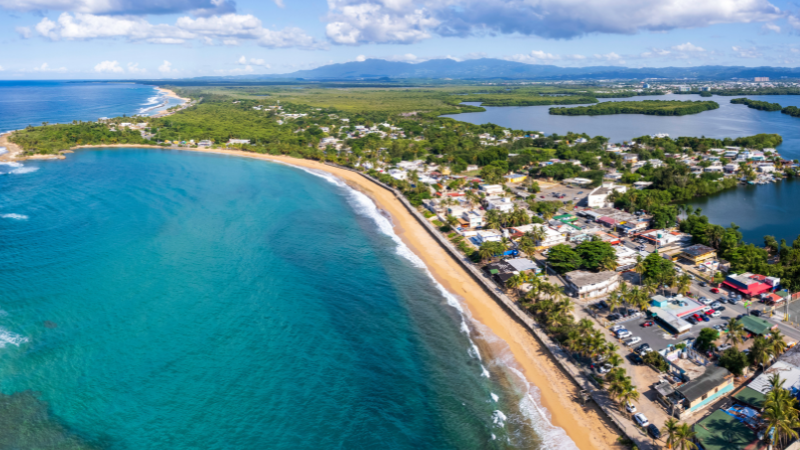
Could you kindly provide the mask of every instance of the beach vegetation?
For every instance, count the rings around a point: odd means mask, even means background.
[[[661,372],[669,372],[669,364],[658,352],[652,351],[646,353],[642,358],[645,364],[649,365]]]
[[[759,110],[764,111],[779,111],[783,108],[780,104],[776,103],[772,103],[744,98],[737,98],[735,99],[731,99],[730,103],[735,104],[742,104],[747,106],[750,108]]]

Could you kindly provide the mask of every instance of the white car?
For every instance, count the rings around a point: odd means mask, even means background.
[[[715,309],[722,305],[718,301],[714,301],[714,302],[710,304],[710,307],[714,309]]]
[[[718,346],[717,349],[718,352],[722,352],[732,347],[732,345],[730,344],[725,344]]]
[[[721,312],[719,311],[715,311],[709,315],[712,317],[719,317],[721,316]]]
[[[631,403],[626,402],[625,407],[626,411],[629,413],[635,413],[637,409],[636,410],[636,406]]]
[[[649,425],[649,422],[647,418],[641,413],[637,413],[633,415],[633,420],[640,426],[644,428],[645,427]]]
[[[650,352],[654,351],[653,350],[653,349],[648,347],[643,349],[642,349],[640,353],[640,356],[643,356]]]
[[[624,326],[622,325],[617,324],[617,325],[612,326],[610,330],[613,332],[617,332],[619,330],[624,329]]]
[[[619,330],[617,333],[617,338],[620,339],[624,339],[628,338],[632,336],[632,334],[630,331],[623,329],[624,330]]]
[[[626,346],[632,346],[642,341],[641,337],[635,336],[633,337],[627,341],[625,343]]]
[[[612,366],[608,364],[603,364],[605,365],[599,366],[597,368],[597,372],[600,374],[605,374],[609,372],[613,367]]]

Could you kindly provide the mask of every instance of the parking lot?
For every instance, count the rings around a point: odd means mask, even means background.
[[[574,204],[578,204],[579,200],[585,198],[592,189],[591,187],[582,188],[578,188],[557,184],[559,185],[549,186],[541,185],[542,190],[536,196],[537,201],[556,201],[558,200],[566,202],[571,200]],[[564,194],[564,198],[558,198],[553,195],[553,193]]]

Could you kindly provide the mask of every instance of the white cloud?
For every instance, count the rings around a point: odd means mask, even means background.
[[[595,53],[594,58],[600,60],[612,62],[624,63],[622,56],[619,55],[614,52],[609,52],[611,53],[603,54],[596,54]]]
[[[174,72],[176,71],[171,67],[172,65],[169,61],[165,60],[164,61],[162,65],[158,67],[159,72],[163,73],[164,74]]]
[[[367,57],[364,55],[360,55],[356,57],[356,61],[361,62],[366,61]]]
[[[124,38],[133,41],[143,41],[160,44],[182,44],[192,40],[200,40],[211,44],[215,38],[221,40],[227,45],[237,44],[239,39],[255,40],[258,45],[271,48],[297,47],[310,49],[323,47],[320,43],[299,28],[287,28],[277,31],[264,28],[259,19],[251,15],[228,14],[217,16],[192,18],[187,16],[178,18],[175,25],[161,24],[152,24],[140,17],[124,16],[103,16],[78,13],[74,14],[62,13],[55,22],[45,17],[36,25],[36,29],[42,36],[55,40],[63,39],[76,40]]]
[[[20,26],[15,28],[15,30],[22,38],[27,39],[31,37],[32,36],[32,32],[31,28],[27,27]]]
[[[744,48],[736,46],[731,46],[732,49],[738,57],[743,58],[758,58],[764,55],[754,47],[750,48]]]
[[[705,27],[715,24],[765,22],[781,18],[784,14],[768,0],[722,0],[710,1],[678,0],[429,0],[328,0],[329,10],[326,29],[327,37],[337,44],[386,43],[412,43],[437,34],[443,36],[464,36],[500,33],[509,34],[536,35],[547,38],[570,38],[595,33],[632,34],[644,31],[661,32],[673,29]]]
[[[148,69],[140,68],[138,67],[138,63],[134,63],[130,62],[127,64],[128,72],[133,73],[146,73]]]
[[[689,42],[685,42],[687,43],[677,45],[670,48],[673,50],[680,52],[702,52],[706,51],[703,48],[696,46]]]
[[[285,7],[284,1],[282,0],[274,0],[275,3],[278,7],[283,8]]]
[[[235,2],[223,0],[0,0],[0,8],[17,11],[62,11],[88,14],[133,15],[162,14],[174,14],[188,11],[195,15],[205,15],[222,14],[235,12]]]
[[[551,62],[556,61],[561,59],[561,56],[549,53],[539,50],[534,50],[527,54],[517,54],[503,58],[507,60],[520,62],[533,64],[534,63]]]
[[[97,64],[94,68],[94,71],[98,73],[123,73],[124,69],[118,65],[118,61],[108,61],[108,60]]]
[[[237,62],[240,65],[245,65],[250,67],[249,71],[253,71],[251,66],[259,66],[267,68],[271,67],[264,59],[252,58],[248,60],[245,56],[241,56]]]
[[[767,33],[771,31],[776,33],[780,33],[781,32],[781,28],[777,25],[772,23],[767,23],[762,26],[762,32]]]
[[[48,63],[44,63],[40,66],[34,68],[33,71],[38,72],[65,72],[68,70],[64,67],[58,68],[56,69],[50,68]]]

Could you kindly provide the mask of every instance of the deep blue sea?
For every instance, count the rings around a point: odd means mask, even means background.
[[[0,81],[0,133],[23,128],[29,125],[38,126],[43,122],[54,123],[67,123],[75,120],[94,121],[101,117],[132,116],[138,114],[148,115],[179,104],[180,100],[167,98],[159,94],[153,86],[129,83],[118,83],[87,81]]]
[[[393,235],[391,224],[367,197],[328,177],[265,161],[164,150],[81,150],[63,160],[0,166],[0,417],[0,448],[141,449],[575,449],[563,430],[553,427],[537,403],[537,389],[521,380],[508,350],[481,326],[471,321],[459,301],[434,281],[420,261]]]

